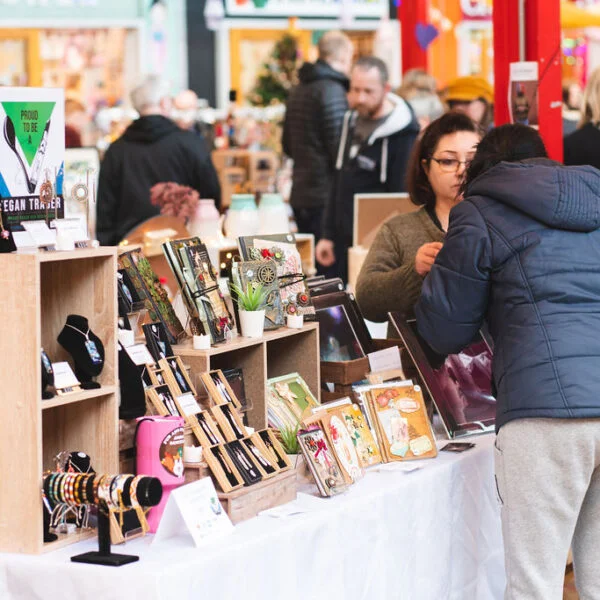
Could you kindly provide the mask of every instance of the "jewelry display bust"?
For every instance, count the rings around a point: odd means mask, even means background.
[[[57,340],[61,346],[71,354],[75,367],[74,372],[83,389],[90,389],[99,388],[100,384],[93,381],[102,371],[104,364],[104,347],[101,341],[90,329],[88,321],[85,317],[71,314],[67,318],[66,323]]]

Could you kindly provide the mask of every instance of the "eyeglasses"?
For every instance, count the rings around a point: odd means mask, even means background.
[[[469,167],[469,166],[473,159],[463,161],[459,161],[458,159],[443,158],[441,159],[434,158],[432,157],[431,159],[439,164],[440,168],[443,172],[451,173],[456,172],[461,164],[465,164],[465,169]]]

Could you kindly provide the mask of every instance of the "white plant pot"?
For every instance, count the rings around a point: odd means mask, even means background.
[[[303,315],[300,315],[296,314],[294,315],[287,315],[287,326],[288,328],[297,329],[301,329],[303,326]]]
[[[288,459],[289,459],[293,469],[296,471],[296,478],[298,484],[302,484],[311,477],[309,469],[307,465],[303,454],[287,454]]]
[[[265,309],[257,311],[249,311],[239,310],[239,316],[241,328],[241,335],[244,337],[257,338],[262,337],[264,329]]]

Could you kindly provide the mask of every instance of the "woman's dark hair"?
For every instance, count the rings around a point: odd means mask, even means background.
[[[469,117],[462,113],[456,112],[449,112],[429,124],[415,144],[412,151],[407,170],[407,189],[413,203],[417,205],[425,205],[432,208],[435,203],[435,195],[424,167],[429,164],[441,138],[454,133],[463,131],[481,134],[481,129]]]
[[[548,157],[544,143],[537,130],[521,124],[507,124],[497,127],[486,134],[478,145],[476,153],[467,170],[462,189],[464,193],[472,182],[480,175],[501,162],[517,162],[528,159]]]

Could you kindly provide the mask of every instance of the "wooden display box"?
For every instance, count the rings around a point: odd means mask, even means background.
[[[189,366],[196,389],[200,391],[203,387],[199,379],[201,374],[215,369],[242,368],[246,395],[251,406],[247,413],[248,425],[256,430],[266,429],[267,425],[266,382],[270,378],[297,372],[302,376],[316,397],[320,396],[319,350],[318,323],[306,323],[300,330],[284,328],[267,332],[260,338],[249,338],[239,337],[206,350],[193,350],[191,340],[173,347],[174,353],[182,357],[184,363]]]
[[[254,517],[260,512],[286,503],[297,499],[296,469],[290,469],[252,486],[246,486],[228,493],[217,492],[220,501],[231,520],[235,524]],[[185,483],[190,483],[210,474],[206,463],[185,463]]]
[[[55,470],[54,458],[59,451],[82,451],[90,455],[94,469],[100,473],[116,473],[119,465],[118,407],[116,251],[113,247],[62,252],[0,254],[0,285],[3,295],[0,384],[6,397],[0,431],[0,552],[37,553],[79,541],[83,538],[95,535],[95,531],[63,536],[49,544],[43,544],[43,519],[41,489],[42,475],[45,470]],[[56,340],[69,314],[79,314],[87,317],[91,329],[102,340],[105,350],[105,364],[98,381],[102,388],[68,394],[47,400],[41,399],[41,369],[40,348],[44,348],[53,363],[71,359]]]

